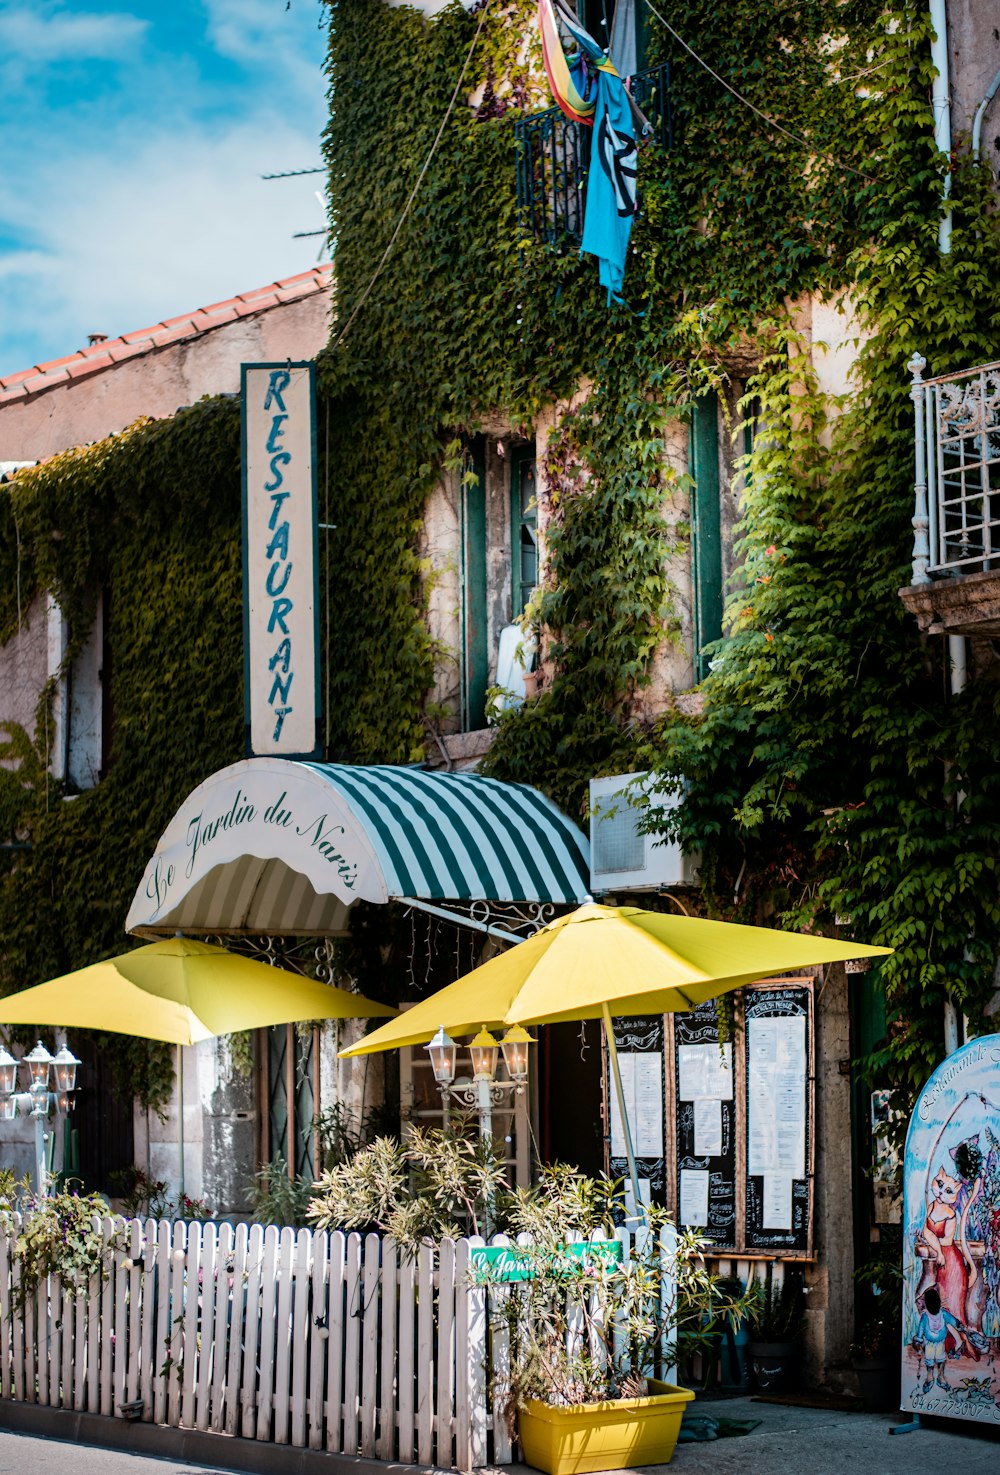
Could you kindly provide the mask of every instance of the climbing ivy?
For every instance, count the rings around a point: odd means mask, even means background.
[[[550,529],[551,574],[533,613],[547,630],[555,678],[538,705],[504,722],[489,765],[500,776],[530,778],[576,809],[587,774],[623,762],[637,747],[633,705],[657,645],[678,627],[677,602],[663,571],[663,554],[685,531],[664,521],[663,427],[669,415],[685,414],[692,393],[718,379],[725,354],[791,293],[836,277],[866,226],[843,166],[856,167],[863,204],[870,197],[863,101],[828,55],[848,33],[866,46],[880,10],[875,5],[814,3],[795,16],[744,0],[724,39],[694,2],[673,8],[674,22],[695,47],[706,46],[735,82],[823,152],[804,170],[811,146],[759,122],[650,22],[652,58],[673,64],[674,153],[650,149],[641,160],[642,211],[627,279],[629,306],[608,311],[591,264],[518,238],[513,118],[548,101],[525,64],[538,58],[531,0],[448,8],[429,23],[416,12],[370,0],[339,0],[330,6],[331,117],[326,136],[338,281],[338,321],[321,366],[331,441],[329,497],[339,571],[338,642],[353,655],[331,673],[334,747],[357,757],[406,761],[424,753],[422,716],[434,655],[427,637],[417,537],[429,492],[456,461],[462,441],[499,412],[514,427],[531,427],[541,408],[589,382],[589,398],[557,431],[549,456],[550,481],[560,502]],[[374,268],[389,244],[478,30],[467,86],[474,105],[457,107],[390,255],[368,294]],[[769,59],[776,57],[782,83],[776,94]]]
[[[786,315],[768,326],[770,347],[748,392],[760,397],[761,434],[750,464],[742,527],[743,572],[729,606],[727,631],[704,687],[705,713],[694,721],[665,720],[650,748],[666,788],[683,777],[688,801],[664,826],[702,847],[714,906],[731,915],[775,911],[790,925],[831,927],[838,919],[848,935],[889,944],[897,951],[878,971],[887,1004],[889,1034],[871,1064],[908,1092],[919,1088],[943,1052],[942,1007],[947,995],[982,1029],[1000,934],[997,888],[1000,687],[988,669],[957,698],[948,698],[943,642],[921,638],[896,593],[910,578],[913,421],[905,365],[915,350],[932,357],[935,374],[993,359],[1000,316],[995,290],[1000,240],[984,173],[959,161],[952,183],[954,229],[951,255],[939,255],[942,170],[932,150],[928,22],[922,12],[902,8],[883,44],[882,144],[873,163],[881,185],[871,205],[873,235],[846,263],[862,334],[856,392],[842,415],[827,425],[833,407],[818,391]]]
[[[986,996],[996,939],[996,686],[975,681],[958,702],[946,702],[940,643],[921,639],[896,594],[908,578],[912,435],[904,362],[919,347],[938,371],[994,357],[997,230],[975,170],[953,179],[954,251],[945,262],[936,254],[944,168],[933,147],[929,20],[918,3],[733,0],[722,28],[712,8],[687,0],[646,16],[650,61],[671,63],[673,150],[640,156],[640,202],[622,307],[607,308],[592,264],[516,239],[513,116],[536,102],[519,75],[498,94],[496,56],[532,28],[531,4],[446,9],[435,21],[370,0],[331,3],[329,163],[338,272],[338,324],[322,367],[339,449],[328,493],[341,525],[341,637],[358,658],[336,674],[338,742],[362,758],[419,756],[432,653],[424,630],[416,537],[428,494],[467,438],[499,412],[515,427],[530,427],[541,408],[584,388],[547,443],[547,575],[528,615],[544,630],[547,682],[539,700],[503,717],[486,766],[498,776],[532,781],[581,814],[589,775],[647,765],[685,802],[654,822],[702,852],[705,902],[713,912],[847,930],[898,948],[880,975],[890,1003],[889,1080],[917,1083],[940,1052],[940,1007],[946,986],[973,1014]],[[640,717],[653,656],[679,630],[679,602],[664,563],[684,545],[684,523],[667,515],[689,488],[664,469],[664,431],[706,387],[724,387],[735,364],[757,431],[738,537],[742,562],[698,717],[671,708],[652,729]],[[804,304],[849,293],[863,339],[851,405],[829,402],[814,381]],[[479,22],[472,108],[456,109],[399,238],[362,303],[436,130]],[[692,58],[679,36],[738,92],[738,98]]]
[[[4,851],[0,864],[0,983],[6,993],[121,951],[128,945],[122,927],[134,889],[178,800],[211,771],[242,756],[242,627],[239,522],[239,408],[232,400],[207,400],[167,421],[143,421],[89,448],[70,450],[16,476],[4,489],[3,514],[18,526],[18,541],[3,543],[3,620],[9,636],[29,619],[45,618],[44,607],[31,601],[43,591],[52,592],[68,623],[68,662],[82,648],[102,590],[112,666],[103,673],[113,708],[107,768],[101,784],[73,797],[51,778],[51,688],[42,695],[35,732],[9,726],[0,754],[10,766],[0,786],[3,838],[31,848]],[[150,1105],[163,1105],[174,1083],[171,1053],[165,1046],[124,1036],[105,1038],[121,1084]]]
[[[435,651],[424,618],[429,584],[419,540],[428,500],[443,475],[460,476],[469,439],[500,421],[529,435],[542,412],[561,405],[546,456],[548,570],[529,615],[544,631],[546,684],[539,699],[502,719],[488,765],[497,776],[533,781],[581,815],[589,775],[649,765],[665,788],[684,784],[684,805],[658,820],[702,852],[705,902],[714,912],[849,929],[898,948],[881,974],[890,1004],[889,1079],[917,1082],[934,1061],[944,988],[974,1014],[986,996],[996,936],[996,684],[976,680],[958,701],[946,701],[940,644],[921,640],[895,594],[908,577],[911,433],[904,361],[918,347],[938,372],[995,356],[998,231],[979,172],[962,167],[953,179],[954,249],[945,261],[936,252],[944,173],[932,145],[928,19],[915,0],[732,1],[723,27],[702,0],[675,0],[665,18],[745,99],[723,88],[649,12],[649,61],[671,64],[673,149],[644,151],[625,305],[608,307],[593,263],[518,238],[514,119],[547,101],[539,85],[532,0],[447,6],[434,20],[378,0],[330,0],[328,157],[337,279],[336,323],[319,367],[321,562],[327,605],[328,756],[403,763],[424,758]],[[44,694],[34,732],[10,731],[0,795],[4,833],[34,848],[4,853],[0,878],[1,984],[11,988],[116,951],[130,893],[179,795],[242,752],[238,407],[220,398],[18,474],[0,501],[0,639],[10,639],[40,589],[55,593],[79,649],[101,588],[109,595],[115,719],[106,779],[68,803],[49,778],[51,691]],[[724,388],[734,373],[759,417],[739,535],[742,564],[698,717],[672,709],[651,727],[641,701],[655,659],[680,632],[682,604],[669,572],[685,556],[687,479],[666,466],[663,436],[706,388]],[[812,378],[802,302],[849,291],[864,338],[851,405],[829,404]],[[166,1058],[154,1051],[128,1068],[145,1099],[164,1099]],[[404,224],[400,220],[476,36],[467,78]]]

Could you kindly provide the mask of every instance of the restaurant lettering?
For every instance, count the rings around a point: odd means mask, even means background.
[[[291,851],[311,854],[333,868],[341,885],[349,891],[355,890],[359,869],[358,859],[350,854],[350,841],[346,827],[327,811],[299,818],[287,798],[287,790],[283,789],[265,802],[259,792],[253,801],[241,785],[209,813],[203,807],[188,818],[184,827],[182,876],[189,881],[207,872],[217,861],[213,852],[220,837],[239,830],[245,834],[280,831],[288,836]],[[170,858],[158,853],[148,869],[144,892],[153,907],[153,916],[165,906],[178,875],[179,860],[175,848]]]
[[[317,620],[312,365],[243,365],[245,584],[245,601],[248,749],[252,755],[308,756],[316,751]]]

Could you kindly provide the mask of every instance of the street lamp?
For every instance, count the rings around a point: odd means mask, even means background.
[[[65,1045],[54,1056],[39,1042],[33,1050],[18,1061],[4,1048],[0,1046],[0,1120],[12,1120],[19,1112],[31,1115],[35,1129],[35,1193],[40,1198],[46,1193],[46,1147],[48,1134],[45,1129],[50,1109],[54,1107],[58,1115],[64,1115],[73,1107],[72,1095],[76,1086],[76,1072],[80,1062]],[[22,1063],[28,1066],[30,1078],[29,1091],[20,1093],[16,1092],[17,1066]],[[49,1091],[50,1072],[54,1079],[55,1091]]]
[[[535,1040],[520,1026],[512,1026],[500,1041],[484,1026],[469,1044],[472,1067],[472,1078],[456,1078],[457,1047],[442,1025],[427,1047],[435,1080],[441,1092],[446,1118],[448,1099],[451,1095],[477,1111],[481,1138],[492,1139],[492,1107],[500,1103],[508,1091],[519,1097],[524,1093],[528,1077],[528,1048]],[[496,1075],[498,1056],[502,1052],[510,1079],[498,1082]]]

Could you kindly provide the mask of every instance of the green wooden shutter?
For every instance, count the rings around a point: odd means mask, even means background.
[[[534,448],[523,448],[513,453],[511,459],[511,487],[512,619],[517,619],[527,606],[538,580],[537,507],[536,461]]]
[[[692,565],[695,680],[700,681],[707,675],[708,663],[704,648],[720,638],[722,633],[723,592],[717,395],[712,391],[701,396],[693,402],[689,436],[689,466],[694,485],[691,496],[692,530]]]

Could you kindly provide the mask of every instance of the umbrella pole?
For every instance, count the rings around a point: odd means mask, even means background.
[[[178,1211],[182,1213],[182,1202],[185,1194],[184,1139],[183,1061],[183,1045],[177,1044],[178,1109],[179,1182],[179,1198]]]
[[[625,1144],[629,1171],[634,1199],[636,1217],[641,1219],[644,1215],[644,1206],[641,1198],[630,1125],[624,1095],[609,1003],[602,1001],[602,1011],[608,1048],[609,1062],[614,1083]]]

